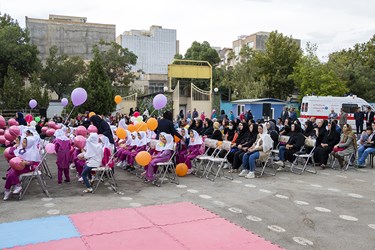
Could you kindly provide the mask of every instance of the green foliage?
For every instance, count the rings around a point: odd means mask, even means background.
[[[290,77],[296,84],[299,91],[300,99],[304,96],[313,94],[323,96],[331,95],[334,96],[341,96],[347,93],[348,89],[344,81],[342,81],[332,69],[330,69],[328,65],[320,62],[316,54],[317,46],[307,43],[306,54],[302,56],[300,60],[298,60],[297,64],[294,68],[294,72]]]
[[[41,79],[45,86],[52,91],[53,91],[58,95],[58,99],[60,99],[65,95],[69,94],[71,90],[73,85],[82,75],[85,71],[85,67],[84,62],[79,56],[71,57],[64,54],[62,55],[58,55],[58,47],[54,46],[50,48],[48,57],[46,60],[46,64],[42,71],[41,75]]]
[[[189,60],[193,60],[208,61],[213,67],[219,63],[220,62],[220,58],[216,50],[211,47],[209,43],[205,40],[202,44],[196,41],[194,41],[191,46],[186,52],[184,58],[185,59]]]
[[[34,99],[36,100],[38,104],[38,108],[47,108],[49,104],[49,98],[48,93],[46,89],[43,90],[41,82],[37,73],[33,73],[31,76],[30,81],[30,86],[27,87],[25,91],[25,96],[27,100]]]
[[[94,53],[94,57],[90,64],[88,68],[88,75],[83,79],[75,86],[84,88],[87,92],[88,97],[86,102],[82,105],[78,107],[77,111],[83,112],[86,111],[92,111],[98,114],[107,114],[112,112],[115,108],[114,95],[111,84],[110,80],[104,67],[104,63],[98,49],[94,47],[93,51]]]
[[[22,109],[26,107],[26,100],[24,83],[22,78],[19,72],[15,71],[11,66],[9,66],[4,79],[4,85],[2,91],[2,93],[3,107],[7,109]]]
[[[375,102],[375,34],[368,42],[360,44],[355,44],[352,48],[346,49],[330,54],[328,64],[331,69],[339,76],[341,80],[346,82],[350,93],[361,97],[370,102]]]
[[[131,71],[131,65],[135,65],[137,62],[137,56],[132,52],[118,44],[114,42],[107,42],[101,41],[98,46],[99,50],[98,49],[104,67],[112,85],[116,87],[122,87],[129,88],[130,83],[134,82],[135,76]]]
[[[0,14],[0,88],[2,88],[8,71],[8,67],[11,67],[20,74],[21,77],[27,77],[30,73],[40,70],[41,64],[37,57],[38,51],[36,46],[29,43],[30,41],[29,35],[27,31],[21,28],[17,22],[13,20],[10,16],[6,14],[2,15]]]
[[[266,51],[257,51],[254,56],[255,65],[259,68],[258,76],[257,78],[265,84],[266,88],[264,96],[282,99],[286,99],[288,95],[292,94],[294,92],[295,84],[293,80],[288,76],[293,73],[293,69],[300,58],[302,54],[302,52],[295,40],[291,37],[284,36],[282,33],[275,31],[270,33],[270,35],[266,43]]]

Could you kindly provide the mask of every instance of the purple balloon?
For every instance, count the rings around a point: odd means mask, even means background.
[[[87,93],[85,89],[79,87],[79,88],[74,89],[71,94],[71,99],[74,106],[78,106],[84,103],[87,99]]]
[[[64,108],[68,103],[68,99],[66,98],[62,98],[61,103]]]
[[[34,109],[37,105],[37,101],[35,99],[31,99],[29,102],[29,105],[31,109]]]
[[[166,96],[162,94],[159,94],[155,96],[153,100],[153,105],[156,110],[159,110],[165,107],[167,103],[167,98]]]

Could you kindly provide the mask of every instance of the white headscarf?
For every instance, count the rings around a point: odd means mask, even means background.
[[[108,148],[112,153],[114,149],[114,145],[110,143],[108,137],[104,136],[105,135],[100,135],[99,137],[102,143],[103,149],[104,150],[106,148]]]
[[[103,152],[102,147],[99,142],[99,137],[97,133],[90,133],[90,134],[87,140],[86,141],[85,149],[86,151],[84,155],[86,159],[87,159],[98,156],[103,155]]]
[[[174,146],[174,139],[172,135],[164,133],[163,135],[166,139],[166,144],[164,146],[163,150],[173,150]]]
[[[189,146],[197,145],[201,145],[203,142],[202,138],[198,133],[198,132],[194,130],[190,130],[193,131],[194,137],[190,139],[189,144]]]
[[[137,146],[138,147],[140,147],[146,145],[148,143],[147,140],[146,132],[142,131],[138,132],[138,133],[141,137],[141,138],[138,143]]]
[[[126,130],[128,127],[126,124],[125,119],[126,118],[123,118],[119,121],[118,126],[119,127],[120,127]]]
[[[273,141],[269,134],[267,132],[267,126],[264,122],[264,124],[262,124],[263,129],[263,133],[260,135],[262,140],[263,153],[264,152],[266,152],[272,149],[273,147]]]
[[[135,139],[133,139],[130,137],[132,141],[131,140],[130,146],[137,146],[139,142],[138,135],[137,137],[137,132],[132,132],[131,135],[135,136]]]
[[[127,135],[125,145],[127,146],[131,145],[132,141],[131,132],[129,130],[125,130],[126,132],[126,137]]]
[[[20,145],[14,152],[15,156],[17,156],[23,159],[23,160],[28,161],[39,162],[41,159],[39,150],[37,147],[37,140],[34,136],[30,136],[28,137],[22,138],[22,142],[21,140]],[[23,139],[25,139],[27,140],[27,144],[25,149],[23,149],[22,144]]]
[[[70,139],[66,136],[64,131],[62,130],[64,129],[57,129],[54,134],[55,138],[58,139],[62,140],[63,141],[69,140]]]
[[[185,128],[178,128],[177,131],[182,135],[181,131],[184,130],[185,132],[185,136],[183,137],[187,139],[188,137],[189,139],[189,134],[187,129]]]

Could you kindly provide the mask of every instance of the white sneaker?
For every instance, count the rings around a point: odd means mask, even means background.
[[[279,167],[278,167],[276,171],[283,171],[285,169],[283,168],[285,167],[281,166]]]
[[[255,178],[255,176],[254,172],[249,172],[245,177],[245,178],[250,179]]]
[[[123,162],[121,161],[119,161],[116,165],[116,167],[120,167],[121,166]]]
[[[4,194],[4,198],[3,199],[4,201],[8,200],[11,193],[10,191],[5,191]]]
[[[280,166],[284,166],[284,162],[280,160],[273,163],[275,163],[275,164]]]
[[[22,186],[16,186],[13,192],[13,194],[19,194],[21,192],[22,188]]]
[[[247,170],[242,170],[238,175],[238,176],[243,177],[244,177],[250,172]]]
[[[83,178],[81,177],[77,180],[80,182],[84,181],[83,180]]]
[[[193,170],[191,169],[189,169],[187,173],[187,175],[188,175],[192,174]]]
[[[73,163],[71,163],[69,167],[71,170],[77,169],[76,168],[74,163]]]
[[[229,167],[227,163],[225,163],[223,169],[228,169]]]

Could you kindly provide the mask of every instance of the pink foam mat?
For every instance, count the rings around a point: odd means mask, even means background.
[[[88,249],[81,238],[68,238],[70,239],[65,239],[34,244],[23,246],[11,248],[13,250],[36,250],[34,249],[41,250],[71,250],[84,249]]]

